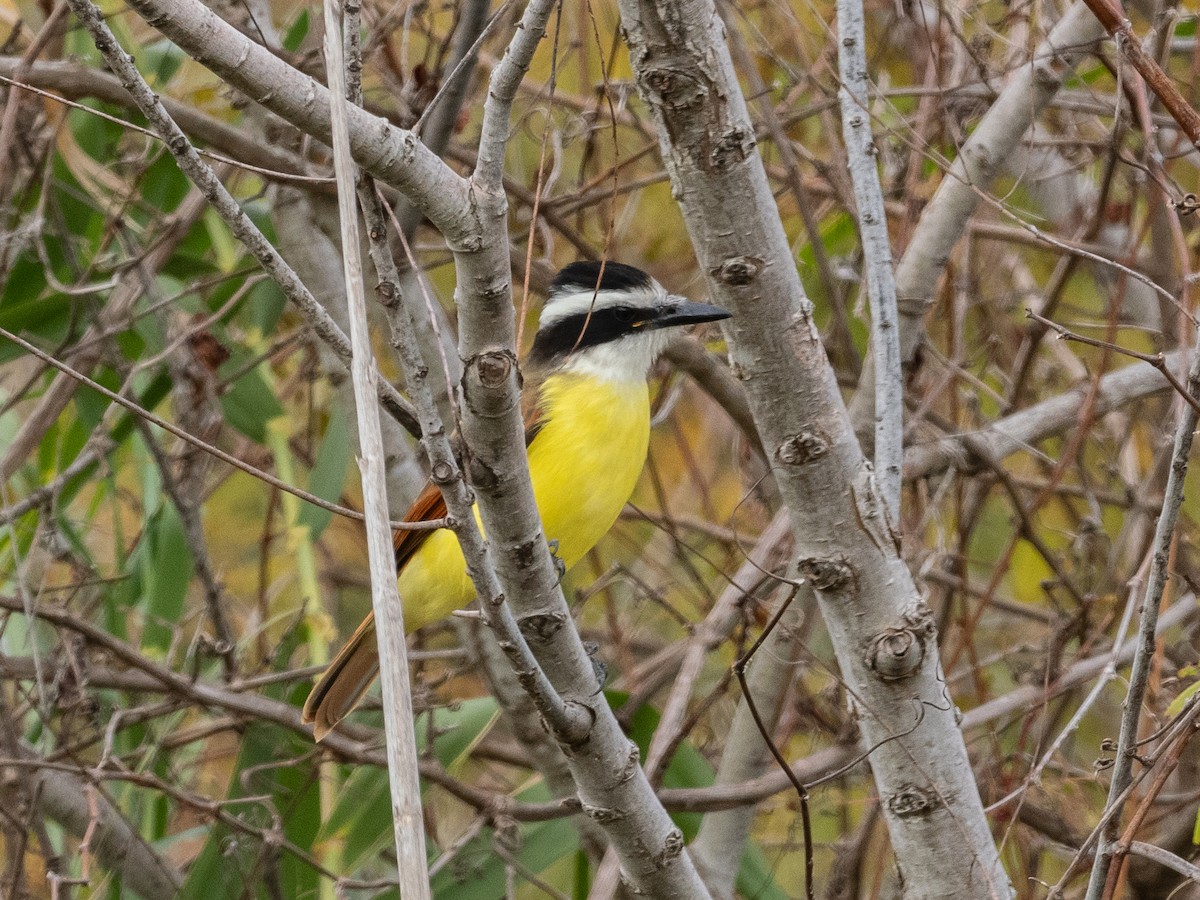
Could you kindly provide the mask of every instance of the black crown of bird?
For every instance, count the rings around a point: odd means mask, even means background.
[[[728,318],[726,309],[669,294],[656,280],[635,267],[613,262],[580,261],[564,267],[552,282],[528,361],[533,373],[526,388],[527,451],[532,485],[546,537],[555,544],[557,556],[568,569],[591,550],[614,523],[634,489],[646,458],[650,428],[648,370],[671,339],[670,328]],[[435,531],[396,531],[394,541],[406,627],[409,632],[445,617],[475,598],[463,556],[454,533],[444,529]],[[317,681],[304,706],[303,721],[313,723],[316,740],[320,740],[358,704],[378,673],[378,658],[373,615],[364,620]],[[425,521],[447,514],[440,491],[430,483],[412,504],[404,521]]]

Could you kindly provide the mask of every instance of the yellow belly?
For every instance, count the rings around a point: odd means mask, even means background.
[[[542,427],[527,450],[534,493],[548,540],[558,541],[557,555],[569,569],[581,559],[612,526],[633,491],[645,461],[649,436],[649,401],[645,381],[607,381],[579,374],[561,374],[549,377],[541,388]],[[458,543],[453,534],[445,529],[430,536],[401,573],[398,584],[404,606],[406,626],[410,631],[442,618],[473,600],[474,593]]]

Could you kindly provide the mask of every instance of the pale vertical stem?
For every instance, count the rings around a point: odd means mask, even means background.
[[[332,130],[352,352],[351,365],[361,455],[360,460],[372,598],[378,643],[389,778],[400,893],[407,900],[431,898],[426,858],[415,733],[402,606],[397,587],[395,561],[386,502],[382,432],[374,398],[376,371],[372,362],[360,252],[360,240],[355,202],[355,167],[351,157],[346,114],[346,90],[342,36],[337,0],[325,0],[325,55],[330,90]]]
[[[865,280],[871,311],[871,347],[876,361],[875,396],[875,438],[874,465],[881,493],[894,523],[899,521],[903,443],[903,395],[896,288],[883,194],[878,175],[869,110],[864,14],[861,0],[838,0],[838,57],[841,86],[839,96],[844,140],[857,208],[857,217],[864,257]]]
[[[1131,669],[1105,813],[1112,813],[1100,837],[1085,900],[1099,900],[1103,893],[1120,829],[1120,810],[1127,798],[1123,796],[1132,781],[1142,703],[1146,689],[1155,648],[1159,611],[1167,581],[1170,549],[1183,497],[1188,460],[1197,423],[1197,411],[1191,404],[1182,402],[1161,516],[1157,522],[1146,594],[1139,616],[1138,641]],[[1200,344],[1192,355],[1188,375],[1187,390],[1194,397],[1200,396]]]

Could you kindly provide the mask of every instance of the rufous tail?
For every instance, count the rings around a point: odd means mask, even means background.
[[[321,741],[359,702],[377,676],[379,665],[373,612],[360,625],[341,649],[314,686],[305,703],[302,715],[303,722],[313,724],[315,740]]]

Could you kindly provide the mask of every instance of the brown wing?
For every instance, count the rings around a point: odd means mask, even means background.
[[[374,612],[368,615],[341,649],[315,684],[304,706],[302,721],[314,723],[314,737],[319,741],[357,705],[376,677],[378,670],[378,652],[375,637]],[[428,521],[445,517],[446,509],[444,499],[436,486],[430,482],[410,507],[403,520],[407,522]],[[393,541],[398,571],[405,566],[432,532],[428,530],[398,530],[394,530]]]
[[[436,485],[430,481],[412,503],[402,522],[422,522],[443,518],[448,514],[444,498]],[[401,571],[432,532],[428,530],[398,530],[394,530],[393,543],[396,559],[397,571]]]
[[[303,708],[302,721],[314,724],[314,736],[318,742],[334,728],[357,705],[376,677],[378,670],[378,652],[375,637],[374,612],[368,615],[341,649],[315,684]],[[429,482],[412,504],[402,520],[406,522],[430,521],[446,517],[447,510],[443,496],[436,485]],[[407,566],[433,530],[396,530],[392,536],[398,572]],[[536,390],[527,390],[521,399],[526,426],[526,447],[530,444],[540,429],[541,423]]]

